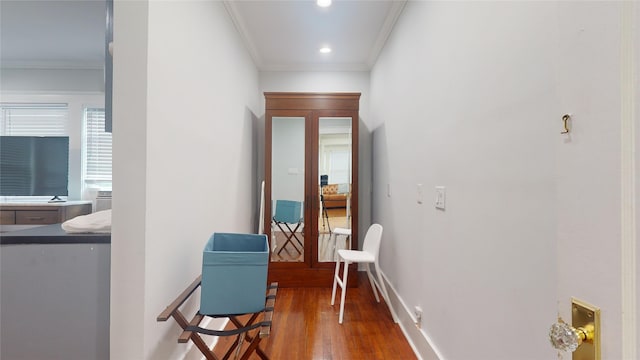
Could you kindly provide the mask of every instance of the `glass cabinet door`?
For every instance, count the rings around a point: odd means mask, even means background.
[[[317,189],[319,201],[317,241],[318,253],[318,262],[333,262],[338,249],[351,248],[351,230],[352,226],[351,215],[352,181],[353,166],[352,155],[352,117],[318,117],[318,172],[319,176]]]
[[[304,215],[305,203],[305,117],[292,117],[272,116],[271,180],[271,262],[303,262],[305,257],[305,238],[304,234],[305,222]]]

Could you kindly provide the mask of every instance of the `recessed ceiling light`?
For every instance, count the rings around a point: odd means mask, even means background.
[[[326,54],[331,52],[332,51],[330,47],[324,46],[326,47],[323,47],[319,49],[320,53]]]
[[[331,5],[332,1],[333,0],[317,0],[317,5],[321,7],[329,7]]]

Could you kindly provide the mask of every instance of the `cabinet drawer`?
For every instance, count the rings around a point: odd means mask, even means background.
[[[5,225],[11,224],[15,224],[15,211],[11,210],[4,210],[0,211],[0,224]]]
[[[51,224],[58,223],[59,214],[57,210],[46,210],[38,211],[34,210],[30,211],[21,211],[17,210],[16,213],[16,224]]]

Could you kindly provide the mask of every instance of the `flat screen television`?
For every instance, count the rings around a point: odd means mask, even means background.
[[[26,136],[0,136],[0,196],[53,196],[55,200],[60,196],[68,196],[69,150],[69,137],[48,136],[44,137]]]

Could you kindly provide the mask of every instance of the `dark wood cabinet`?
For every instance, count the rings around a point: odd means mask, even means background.
[[[283,287],[331,287],[335,265],[334,258],[336,247],[357,246],[357,241],[345,241],[344,236],[336,235],[335,228],[350,229],[352,239],[358,239],[358,117],[360,93],[280,93],[266,92],[265,97],[266,102],[265,123],[265,232],[269,237],[271,248],[269,272],[269,282],[276,281]],[[352,286],[357,285],[356,271],[352,271],[353,279],[349,279]]]

